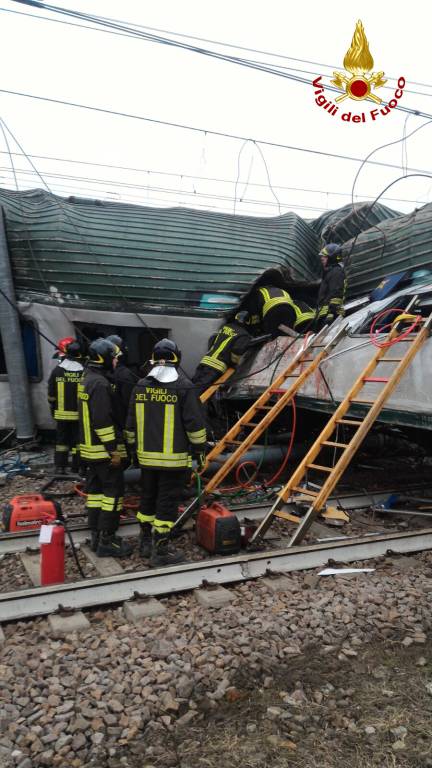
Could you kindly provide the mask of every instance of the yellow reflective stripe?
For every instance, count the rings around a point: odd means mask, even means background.
[[[127,443],[130,444],[134,444],[135,442],[135,434],[133,431],[129,431],[125,430],[124,432],[124,436]]]
[[[91,445],[91,432],[90,425],[89,412],[88,403],[82,400],[82,412],[83,420],[84,436],[84,440],[86,445]]]
[[[87,508],[99,508],[101,505],[103,494],[89,494],[87,495],[86,504]]]
[[[206,365],[213,368],[218,371],[223,373],[227,370],[227,365],[222,361],[216,359],[210,356],[206,355],[201,359],[200,364]]]
[[[294,328],[306,321],[311,320],[315,318],[315,314],[314,310],[309,312],[299,312],[297,316],[296,320],[294,324]]]
[[[204,427],[203,429],[193,432],[188,432],[186,433],[188,438],[191,443],[198,443],[205,442],[206,440],[206,430]]]
[[[102,511],[111,512],[117,511],[121,511],[123,506],[123,497],[116,498],[112,497],[102,496],[101,509]]]
[[[262,315],[263,317],[267,314],[269,310],[275,307],[275,306],[284,304],[291,307],[295,306],[287,293],[287,297],[283,296],[284,297],[278,297],[271,299],[265,303],[263,308]]]
[[[110,456],[103,446],[89,446],[84,444],[80,444],[79,447],[80,454],[82,458],[91,459],[109,459]]]
[[[153,523],[153,528],[159,533],[167,531],[168,532],[173,528],[174,524],[174,522],[165,520],[160,520],[156,518],[154,518]]]
[[[238,364],[240,360],[241,356],[233,353],[231,353],[231,362],[235,364]]]
[[[192,465],[191,457],[187,454],[175,454],[172,456],[165,456],[159,453],[146,452],[144,453],[137,453],[138,460],[140,465],[143,466],[167,468],[182,468],[191,467]]]
[[[250,318],[249,324],[254,325],[259,323],[260,321],[260,316],[258,315],[252,315]]]
[[[122,443],[116,445],[116,451],[120,456],[122,458],[127,458],[127,453],[125,445]]]
[[[330,300],[330,304],[341,305],[343,301],[342,298],[334,298]]]
[[[78,411],[68,411],[54,410],[54,417],[56,420],[67,421],[78,421],[79,417]]]
[[[113,442],[116,438],[115,431],[113,426],[109,426],[111,427],[101,428],[95,429],[95,433],[96,433],[102,443]]]
[[[154,517],[154,515],[146,515],[140,512],[139,511],[136,515],[136,519],[141,523],[153,523]]]
[[[137,441],[137,451],[143,451],[144,443],[144,403],[137,403],[136,407]]]
[[[163,453],[171,455],[173,453],[174,433],[174,404],[165,405],[164,418],[163,446]]]
[[[69,446],[61,444],[56,444],[55,449],[56,452],[65,452],[69,451]]]
[[[48,396],[48,398],[47,398],[49,402],[55,402],[56,400],[57,399],[53,396]]]
[[[227,336],[210,356],[212,358],[217,358],[227,345],[235,336]]]
[[[62,381],[58,381],[57,384],[57,394],[58,410],[60,411],[64,411],[64,382]]]
[[[320,308],[319,312],[318,317],[321,317],[327,315],[329,310],[329,306],[328,305],[324,305]]]
[[[266,288],[259,288],[260,292],[264,299],[264,302],[266,303],[271,300],[269,299],[271,298],[269,292]]]

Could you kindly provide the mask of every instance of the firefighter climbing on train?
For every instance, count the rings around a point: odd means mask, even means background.
[[[82,363],[83,355],[80,343],[72,337],[58,341],[57,350],[53,357],[60,360],[51,372],[48,382],[48,400],[52,415],[56,423],[56,441],[54,459],[55,468],[59,473],[64,473],[68,465],[69,452],[72,456],[72,472],[79,472],[80,459],[78,447],[79,439],[78,408],[77,400],[78,386],[83,374],[83,367]]]
[[[235,316],[233,320],[222,325],[216,335],[212,339],[208,351],[201,360],[191,380],[196,386],[198,396],[202,393],[230,367],[235,368],[239,362],[241,357],[251,345],[252,337],[247,328],[249,320],[249,314],[245,311],[240,311]]]
[[[346,275],[343,260],[343,253],[341,245],[330,243],[325,246],[319,254],[324,274],[320,285],[317,303],[316,320],[316,327],[319,328],[330,324],[339,317],[343,317],[344,313],[344,303],[346,288]]]
[[[315,313],[305,302],[293,299],[291,295],[285,286],[284,278],[277,269],[268,269],[256,284],[246,300],[251,319],[251,326],[259,327],[264,334],[270,333],[273,339],[282,333],[279,329],[279,325],[284,325],[300,334],[308,330],[315,318]]]
[[[99,557],[124,557],[131,553],[131,547],[116,535],[123,503],[124,487],[122,461],[127,456],[121,431],[115,421],[114,412],[115,408],[114,397],[109,377],[117,364],[121,349],[104,338],[98,338],[89,345],[87,366],[78,390],[79,421],[80,427],[80,456],[87,462],[86,503],[92,548]]]
[[[169,541],[170,533],[177,518],[178,506],[184,487],[190,476],[191,456],[197,459],[198,467],[202,468],[205,462],[206,432],[202,407],[193,383],[179,370],[181,354],[176,344],[171,339],[163,339],[155,344],[150,362],[151,368],[147,376],[139,381],[133,391],[130,403],[127,425],[127,436],[136,453],[141,470],[141,502],[137,518],[141,526],[140,553],[144,558],[150,557],[150,565],[155,567],[176,563],[183,559],[180,553],[171,548]]]

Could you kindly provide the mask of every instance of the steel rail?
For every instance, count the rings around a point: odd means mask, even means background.
[[[432,528],[417,531],[365,537],[352,541],[293,547],[265,552],[241,554],[230,557],[206,560],[167,568],[120,574],[113,577],[86,579],[82,581],[44,587],[24,589],[0,595],[0,621],[4,622],[54,613],[64,606],[73,610],[123,602],[132,599],[136,593],[147,596],[169,595],[202,587],[204,581],[219,584],[237,583],[264,576],[269,570],[283,573],[325,566],[329,560],[341,563],[366,560],[384,555],[389,551],[405,553],[432,549]]]
[[[395,494],[406,495],[411,490],[428,487],[427,484],[421,484],[398,490],[392,489],[373,492],[350,494],[339,494],[328,499],[328,505],[339,505],[345,510],[359,510],[374,506],[378,502],[384,500],[390,495]],[[39,549],[39,530],[5,533],[0,533],[0,556],[7,554],[12,554]],[[230,509],[238,515],[242,515],[249,520],[256,522],[261,520],[271,503],[259,504],[230,505]],[[73,524],[69,522],[68,526],[75,544],[84,544],[89,538],[89,530],[86,522]],[[133,537],[139,535],[139,527],[134,518],[120,521],[120,527],[117,533],[123,537]],[[184,526],[184,531],[193,526],[193,520]]]

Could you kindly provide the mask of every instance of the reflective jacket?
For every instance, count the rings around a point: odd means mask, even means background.
[[[180,373],[176,381],[161,383],[151,376],[141,379],[133,390],[129,408],[126,433],[128,442],[135,449],[139,464],[143,467],[171,469],[187,468],[191,466],[190,446],[206,446],[206,432],[204,415],[193,384],[187,377]]]
[[[322,320],[329,316],[332,321],[338,316],[343,316],[344,312],[344,303],[346,287],[346,277],[344,267],[342,263],[338,263],[329,267],[325,270],[323,279],[320,286],[317,303],[318,311],[318,315]]]
[[[78,404],[80,428],[80,456],[87,461],[105,461],[110,459],[113,452],[118,451],[123,458],[127,456],[122,437],[121,430],[115,420],[115,412],[112,388],[107,373],[102,370],[90,366],[86,369],[78,389]]]
[[[221,375],[226,371],[228,367],[235,367],[247,349],[250,343],[251,337],[247,330],[239,323],[233,321],[232,323],[223,325],[218,332],[207,353],[201,360],[199,365],[210,367],[216,371]]]
[[[65,359],[54,368],[50,375],[48,382],[48,400],[54,419],[58,421],[78,421],[78,411],[77,398],[78,386],[81,380],[83,373],[83,367],[76,361],[72,361]]]
[[[304,323],[312,321],[315,316],[314,311],[307,305],[303,302],[295,302],[287,290],[273,286],[259,287],[255,293],[254,305],[251,312],[253,324],[259,323],[273,308],[283,305],[291,315],[291,319],[287,324],[291,327],[295,328]]]

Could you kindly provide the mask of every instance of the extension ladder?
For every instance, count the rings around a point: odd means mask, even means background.
[[[217,458],[227,449],[233,449],[233,451],[210,480],[206,484],[202,493],[194,499],[179,517],[174,525],[174,529],[180,529],[193,512],[203,497],[216,489],[250,447],[255,444],[258,439],[288,404],[309,377],[316,371],[332,349],[346,333],[345,325],[327,344],[317,344],[328,330],[326,325],[318,334],[310,336],[295,355],[287,367],[258,398],[254,403],[241,417],[237,422],[207,455],[205,470],[209,463]],[[236,439],[244,429],[248,430],[247,436],[241,440]],[[294,382],[286,389],[281,389],[290,377]],[[270,401],[276,397],[276,402]],[[307,366],[302,370],[303,365]],[[319,350],[315,355],[315,350]]]
[[[231,377],[235,370],[233,367],[229,367],[221,376],[200,395],[200,402],[204,403],[213,396],[214,393],[218,390],[219,386],[227,381]]]
[[[299,519],[298,526],[288,546],[292,546],[298,544],[322,509],[337,483],[377,418],[384,405],[425,340],[429,336],[432,320],[432,313],[422,324],[421,328],[417,333],[409,335],[404,341],[409,345],[403,356],[386,356],[387,351],[395,348],[387,346],[378,347],[377,351],[361,373],[283,489],[279,493],[276,501],[251,538],[251,544],[264,535],[275,517],[293,522],[297,518],[280,508],[287,504],[307,501],[310,505],[304,517]],[[327,476],[321,487],[317,486],[318,490],[312,490],[307,487],[307,470],[314,470]],[[319,456],[322,450],[332,448],[341,453],[334,466],[328,466]],[[367,413],[362,420],[349,417],[349,410],[352,404],[358,404],[367,408]],[[383,386],[376,396],[371,398],[361,397],[362,389],[368,384]],[[390,375],[373,375],[377,366],[384,363],[389,364],[398,363]],[[351,438],[346,442],[339,442],[337,430],[340,424],[353,431]],[[397,327],[400,321],[396,320],[384,343],[388,342],[398,336]],[[408,304],[407,311],[413,306],[417,297]],[[300,484],[306,481],[305,488]]]

